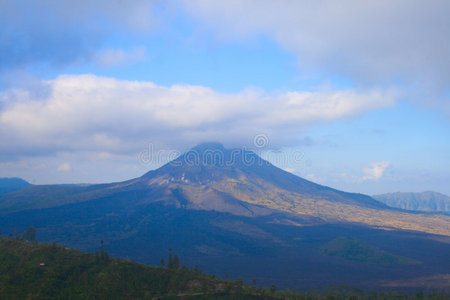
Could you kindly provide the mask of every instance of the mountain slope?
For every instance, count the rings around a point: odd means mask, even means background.
[[[308,215],[321,218],[331,222],[340,221],[362,223],[378,227],[391,227],[446,235],[450,235],[450,219],[444,216],[412,215],[408,213],[394,210],[366,195],[342,192],[328,187],[316,184],[275,167],[252,152],[244,149],[225,149],[221,144],[202,144],[192,149],[175,160],[155,171],[151,171],[140,178],[128,184],[132,185],[165,186],[176,188],[178,194],[189,200],[190,207],[204,209],[203,203],[211,203],[211,201],[224,198],[207,196],[207,193],[220,192],[229,198],[256,205],[260,205],[273,209],[301,215]]]
[[[439,212],[443,212],[450,213],[450,197],[443,194],[431,191],[425,191],[427,192],[415,193],[408,193],[400,192],[383,194],[372,196],[377,200],[389,206],[409,210],[416,211]]]
[[[22,189],[23,188],[30,186],[31,184],[24,180],[20,178],[0,178],[0,194],[3,194]]]
[[[278,287],[304,290],[340,284],[356,286],[369,289],[382,287],[386,281],[392,282],[396,280],[407,281],[426,276],[430,278],[447,274],[449,269],[450,238],[405,231],[376,229],[355,224],[318,222],[317,218],[276,212],[263,216],[241,216],[210,210],[191,210],[162,203],[152,203],[137,206],[131,197],[116,196],[44,209],[23,211],[2,216],[0,220],[0,231],[4,234],[12,233],[16,230],[23,231],[30,226],[36,227],[38,241],[55,241],[80,250],[95,251],[100,240],[104,240],[104,246],[110,255],[148,264],[158,265],[162,257],[166,257],[168,247],[183,256],[183,260],[190,266],[198,264],[201,269],[221,277],[252,279],[256,278],[259,284],[267,286],[274,284]],[[421,262],[417,265],[394,264],[386,265],[322,255],[321,247],[341,236],[353,237],[365,244],[388,253]],[[435,280],[431,288],[444,285],[439,281]],[[414,290],[418,286],[410,286]]]

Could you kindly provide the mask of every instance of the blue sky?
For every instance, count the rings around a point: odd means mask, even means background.
[[[387,192],[435,190],[450,195],[450,21],[447,15],[450,5],[447,1],[285,1],[126,1],[1,1],[0,9],[0,177],[18,176],[37,184],[46,183],[106,182],[130,179],[159,166],[174,155],[204,141],[219,141],[227,146],[252,148],[277,165],[302,177],[343,190],[374,194]],[[255,138],[264,137],[263,148],[254,144]]]

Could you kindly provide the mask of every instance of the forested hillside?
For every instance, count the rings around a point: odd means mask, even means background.
[[[239,299],[263,299],[272,298],[264,292],[271,293],[270,289],[264,290],[245,285],[241,280],[233,281],[226,281],[207,275],[196,269],[189,269],[180,263],[178,256],[170,254],[165,267],[148,266],[121,259],[111,258],[102,247],[94,254],[82,252],[53,243],[39,244],[19,240],[11,238],[0,238],[0,299],[7,299],[170,299],[175,296],[188,295],[203,299],[229,299],[230,294],[235,296],[239,295]]]

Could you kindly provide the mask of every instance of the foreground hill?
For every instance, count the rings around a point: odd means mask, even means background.
[[[450,197],[443,194],[431,191],[425,191],[427,192],[416,193],[412,193],[400,192],[383,194],[372,196],[377,200],[391,207],[399,208],[409,210],[416,211],[435,212],[439,212],[450,213]]]
[[[269,293],[273,294],[273,291],[254,288],[244,284],[240,281],[227,281],[208,276],[197,270],[190,270],[185,267],[173,266],[164,268],[138,264],[125,260],[109,257],[104,249],[94,254],[81,252],[52,243],[35,245],[11,239],[0,238],[0,298],[5,299],[165,299],[183,295],[194,296],[199,299],[229,299],[233,297],[241,299],[274,299]]]
[[[183,254],[187,264],[199,264],[202,270],[224,277],[227,273],[232,278],[242,277],[246,279],[256,278],[260,284],[299,289],[319,288],[336,284],[343,284],[367,288],[377,288],[401,286],[407,288],[449,288],[450,284],[447,280],[450,268],[450,217],[443,215],[418,214],[390,208],[368,196],[344,192],[313,183],[277,168],[250,151],[239,149],[226,149],[217,144],[198,145],[175,160],[138,178],[123,182],[88,186],[34,186],[0,196],[0,231],[7,234],[33,226],[37,229],[39,240],[54,241],[82,250],[93,251],[99,240],[103,240],[111,255],[149,264],[157,264],[170,247]]]
[[[178,256],[169,259],[169,266],[165,267],[148,266],[131,262],[123,259],[111,258],[105,250],[101,249],[94,254],[81,252],[53,243],[41,244],[25,242],[0,237],[0,298],[5,299],[244,299],[361,299],[447,299],[448,294],[442,293],[423,294],[417,291],[414,296],[396,292],[374,292],[366,293],[359,289],[342,287],[338,287],[322,291],[308,292],[276,291],[275,287],[265,288],[258,288],[246,284],[239,280],[224,280],[211,276],[206,275],[197,269],[191,270],[184,266],[180,267],[177,262]]]
[[[26,187],[31,186],[31,184],[24,180],[20,178],[0,178],[0,194],[3,194],[18,190],[19,190]]]

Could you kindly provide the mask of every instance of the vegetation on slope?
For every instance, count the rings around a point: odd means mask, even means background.
[[[337,256],[347,259],[370,263],[383,264],[416,264],[420,263],[419,261],[402,256],[392,254],[353,238],[349,237],[339,237],[327,243],[321,247],[321,252],[326,255]]]
[[[246,285],[241,281],[225,281],[204,274],[198,270],[192,270],[178,265],[176,256],[171,260],[167,267],[148,266],[121,259],[112,258],[102,249],[95,254],[82,252],[64,247],[55,243],[50,243],[33,245],[19,240],[0,238],[0,298],[5,299],[145,299],[162,299],[183,295],[195,295],[200,298],[207,299],[228,299],[227,295],[239,295],[239,299],[256,299],[261,296],[263,291]]]

